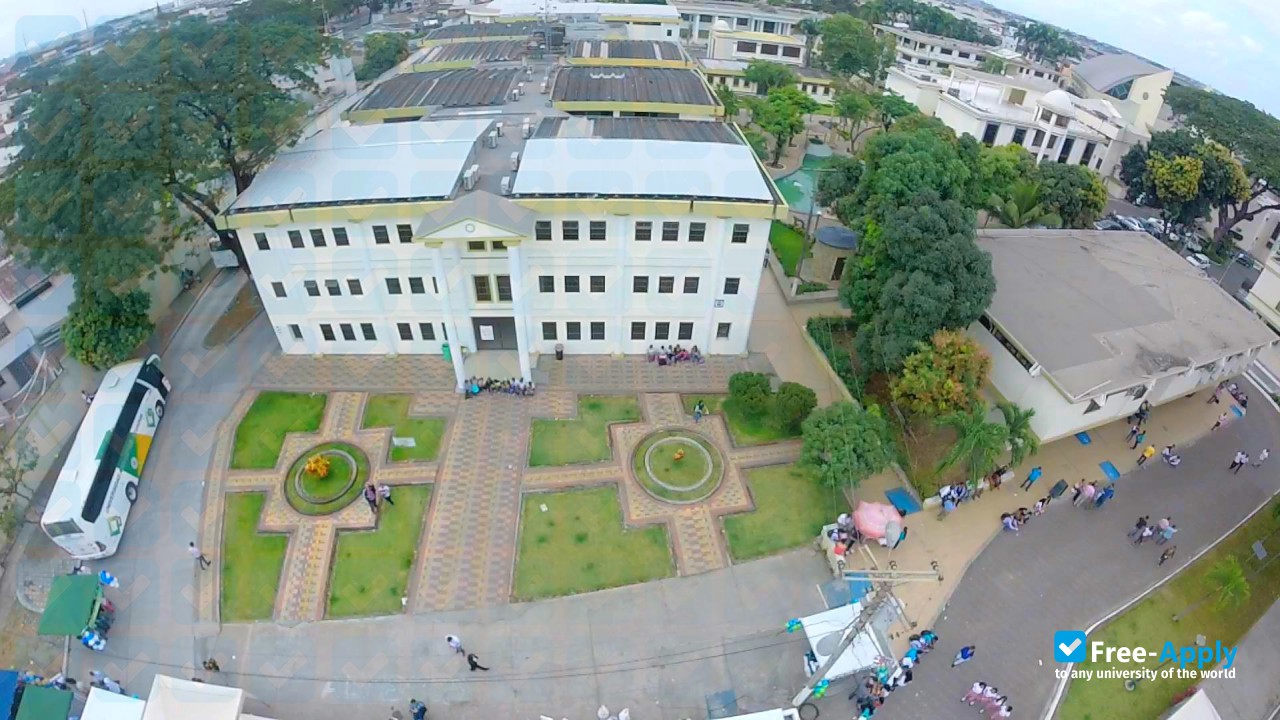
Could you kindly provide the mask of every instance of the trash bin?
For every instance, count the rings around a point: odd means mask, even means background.
[[[555,347],[555,355],[557,360],[563,360],[564,356],[564,347],[562,343],[557,343]]]
[[[442,343],[442,353],[444,360],[451,362],[452,360],[450,347],[449,343]]]
[[[1068,482],[1064,479],[1062,479],[1053,485],[1050,491],[1050,496],[1055,499],[1063,495],[1066,491],[1068,487]]]

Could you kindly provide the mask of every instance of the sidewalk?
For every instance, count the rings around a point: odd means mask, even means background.
[[[1265,720],[1280,706],[1280,600],[1277,601],[1244,637],[1232,667],[1239,673],[1235,679],[1216,678],[1201,683],[1201,687],[1212,701],[1222,720]]]
[[[750,352],[766,354],[774,370],[782,380],[803,384],[815,390],[819,406],[825,406],[843,399],[842,390],[838,378],[828,370],[825,359],[817,356],[817,350],[808,339],[805,324],[808,318],[817,315],[844,315],[848,313],[837,302],[788,305],[773,273],[766,269],[761,274],[748,347]]]
[[[1053,442],[1013,470],[1016,477],[997,490],[988,490],[981,499],[965,503],[944,520],[938,520],[938,509],[927,509],[907,517],[908,540],[892,552],[878,546],[869,547],[878,568],[885,569],[892,560],[900,570],[929,570],[936,561],[942,582],[907,582],[894,590],[905,607],[907,618],[923,628],[932,626],[974,559],[999,532],[1001,514],[1023,507],[1031,508],[1061,478],[1073,485],[1082,478],[1103,485],[1108,481],[1099,464],[1109,460],[1122,475],[1134,471],[1139,450],[1130,450],[1124,439],[1129,426],[1122,420],[1089,431],[1093,442],[1086,447],[1072,437]],[[1204,437],[1218,416],[1229,408],[1228,403],[1207,405],[1208,390],[1195,395],[1153,409],[1147,428],[1147,443],[1160,448],[1172,443],[1185,458],[1192,444]],[[901,485],[894,473],[883,473],[865,481],[856,491],[857,498],[872,502],[886,502],[884,492]],[[1019,487],[1031,468],[1038,465],[1044,468],[1044,475],[1028,493]],[[1070,508],[1071,491],[1049,505],[1048,514],[1063,512]],[[908,632],[891,639],[896,655],[906,651]],[[1116,484],[1117,497],[1123,495],[1130,479],[1124,475]],[[868,565],[852,561],[849,570],[870,569]],[[1246,447],[1245,451],[1254,456],[1262,448]],[[1047,520],[1048,516],[1031,520],[1030,526]],[[1230,460],[1229,455],[1222,456],[1223,468]],[[1163,465],[1158,457],[1150,463]]]

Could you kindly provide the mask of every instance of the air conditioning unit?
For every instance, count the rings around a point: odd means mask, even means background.
[[[509,195],[511,191],[511,176],[505,176],[501,178],[500,185],[501,195]]]
[[[541,94],[547,94],[549,90],[549,82],[544,80],[541,84]]]
[[[530,119],[526,118],[522,124],[522,138],[529,139],[532,135],[533,127]]]
[[[491,130],[487,136],[487,146],[490,148],[496,148],[497,144],[497,139],[498,135],[496,130]]]
[[[471,165],[463,174],[463,185],[466,190],[472,190],[475,188],[478,178],[478,165]]]
[[[503,131],[504,127],[502,122],[495,123],[494,130],[498,136],[503,136]]]
[[[520,152],[514,152],[510,154],[511,168],[513,171],[518,170],[519,166],[520,156]]]

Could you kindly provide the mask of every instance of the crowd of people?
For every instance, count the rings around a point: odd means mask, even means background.
[[[887,657],[849,694],[848,699],[857,703],[859,714],[857,718],[863,719],[872,717],[894,691],[908,685],[913,679],[913,668],[922,661],[923,657],[931,652],[940,638],[931,630],[925,630],[909,637],[910,644],[902,660],[896,663]],[[970,658],[974,647],[970,645]]]
[[[685,348],[677,344],[670,346],[665,345],[657,347],[650,345],[647,351],[647,362],[655,362],[660,366],[674,365],[681,362],[691,362],[699,364],[705,363],[705,357],[696,345],[691,348]]]
[[[464,397],[468,398],[480,395],[481,393],[514,395],[527,397],[536,394],[536,385],[532,380],[527,381],[523,378],[511,378],[503,379],[474,377],[468,379],[464,387]]]
[[[991,720],[1011,717],[1013,708],[1008,702],[1008,697],[1000,692],[995,686],[980,681],[974,683],[968,692],[961,698],[961,702],[966,703],[971,707],[976,707],[977,712],[987,714]]]

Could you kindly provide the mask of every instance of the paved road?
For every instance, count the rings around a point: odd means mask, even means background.
[[[1247,420],[1229,425],[1183,451],[1184,462],[1176,470],[1161,463],[1125,476],[1118,482],[1116,498],[1101,512],[1060,505],[1017,536],[998,536],[972,564],[935,629],[942,639],[935,656],[915,671],[913,683],[895,694],[876,716],[885,720],[958,717],[958,700],[976,679],[992,683],[1007,693],[1019,717],[1041,717],[1054,688],[1051,636],[1058,629],[1086,628],[1180,566],[1157,567],[1158,550],[1153,546],[1133,547],[1124,538],[1138,515],[1172,516],[1178,527],[1178,559],[1187,562],[1200,548],[1213,541],[1280,488],[1280,464],[1230,475],[1225,470],[1235,450],[1242,447],[1255,454],[1263,446],[1274,446],[1280,431],[1280,418],[1268,404],[1252,403]],[[849,712],[848,689],[831,694],[821,707],[824,716]],[[952,671],[948,660],[960,646],[973,643],[980,648],[976,659]]]
[[[1267,720],[1276,716],[1271,714],[1280,708],[1280,601],[1279,599],[1242,640],[1233,665],[1239,675],[1234,679],[1213,679],[1200,684],[1209,696],[1223,720]]]

